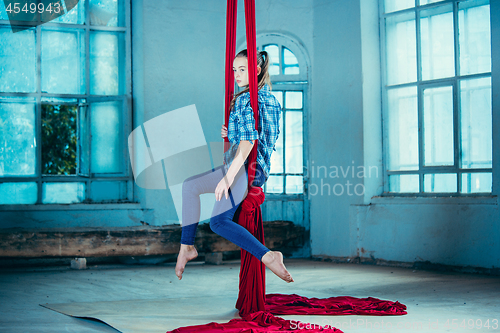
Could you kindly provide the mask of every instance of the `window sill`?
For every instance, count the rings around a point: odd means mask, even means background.
[[[463,196],[459,197],[443,196],[392,196],[389,195],[385,196],[376,196],[371,198],[370,204],[458,204],[462,204],[498,205],[498,197],[493,195],[475,196]]]
[[[67,204],[38,204],[28,205],[24,204],[14,205],[0,205],[0,211],[59,211],[82,210],[130,210],[143,209],[139,203],[129,202],[123,203],[91,203],[87,204],[83,203]]]

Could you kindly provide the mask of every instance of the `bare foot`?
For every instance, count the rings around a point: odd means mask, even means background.
[[[184,271],[185,266],[188,261],[192,260],[198,256],[198,254],[194,246],[195,245],[191,245],[181,244],[180,250],[177,259],[176,267],[175,268],[175,272],[179,280],[183,279],[182,278],[182,275]]]
[[[291,275],[287,270],[283,262],[283,256],[281,252],[277,251],[269,251],[260,259],[272,272],[285,281],[289,283],[294,281]]]

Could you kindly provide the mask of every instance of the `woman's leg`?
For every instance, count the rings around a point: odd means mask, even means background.
[[[196,258],[198,254],[194,246],[194,241],[200,217],[200,199],[199,195],[203,193],[214,193],[216,187],[222,178],[224,173],[222,165],[217,168],[188,178],[183,182],[182,219],[181,244],[176,265],[175,272],[179,279],[182,279],[184,268],[187,262]]]
[[[284,266],[281,252],[277,251],[271,251],[256,239],[247,229],[232,221],[235,211],[243,200],[247,193],[247,184],[248,182],[247,167],[244,172],[240,170],[229,190],[229,197],[226,199],[224,195],[220,201],[216,201],[210,222],[210,226],[213,231],[233,242],[255,256],[260,260],[277,275],[284,280],[288,282],[293,282],[293,279]],[[226,173],[226,169],[222,166],[214,170],[222,169],[222,175],[218,172],[211,171],[189,178],[188,180],[197,185],[190,186],[183,184],[183,198],[184,200],[184,189],[186,189],[186,201],[183,201],[183,224],[187,224],[183,227],[183,238],[186,243],[194,242],[194,236],[200,215],[199,210],[199,194],[214,192],[217,185]],[[186,263],[197,256],[197,252],[193,245],[187,244],[181,244],[181,249],[177,261],[176,269],[176,274],[180,280]],[[266,179],[260,165],[256,172],[253,186],[262,186]],[[195,209],[191,211],[187,210],[190,206]],[[197,199],[194,194],[198,193]],[[186,222],[184,216],[188,217]],[[195,228],[190,226],[195,224]]]
[[[260,260],[270,250],[266,247],[250,233],[247,229],[233,221],[234,215],[239,205],[235,205],[232,209],[226,210],[219,208],[219,202],[216,202],[210,223],[211,229],[216,233],[244,249]],[[247,192],[248,176],[248,166],[245,164],[245,177],[239,177],[235,178],[234,184],[231,188],[237,199],[241,198],[240,204]],[[258,165],[253,183],[254,186],[262,186],[266,180],[263,172],[259,165]]]
[[[283,256],[281,252],[277,251],[271,251],[259,241],[245,228],[233,221],[234,214],[237,207],[213,216],[210,222],[211,229],[218,234],[231,241],[253,255],[261,261],[276,275],[287,282],[294,282],[293,278],[286,268],[283,262]],[[266,180],[265,175],[259,165],[258,165],[252,185],[257,186],[262,186]],[[245,189],[249,179],[245,177],[241,177],[238,184],[234,188],[237,192],[241,191],[242,184]],[[247,177],[248,167],[245,168]],[[214,207],[214,211],[217,211],[217,207]],[[237,198],[239,193],[235,193]]]
[[[182,223],[181,244],[190,245],[194,245],[195,236],[200,217],[200,209],[201,205],[200,200],[200,194],[207,193],[214,193],[215,189],[217,185],[223,177],[223,165],[222,165],[214,169],[188,178],[183,182],[182,193]]]

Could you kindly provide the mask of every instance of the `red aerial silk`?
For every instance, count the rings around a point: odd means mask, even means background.
[[[239,293],[236,307],[239,311],[240,317],[254,312],[265,310],[265,265],[258,259],[245,250],[241,249],[241,262],[239,280]],[[261,187],[255,187],[251,186],[254,179],[257,154],[258,140],[256,140],[248,158],[249,162],[248,175],[248,193],[241,204],[242,208],[239,214],[238,223],[248,230],[264,245],[264,231],[260,205],[264,202],[265,196]],[[258,94],[257,69],[257,58],[255,16],[255,0],[245,0],[245,12],[246,32],[248,63],[249,87],[251,105],[254,112],[255,124],[255,128],[258,129],[259,119]],[[233,78],[232,83],[234,87],[234,78],[231,64],[231,68],[226,68],[226,81],[228,75]],[[229,113],[226,108],[226,125],[229,118]],[[232,1],[236,9],[237,0],[229,0],[228,3]],[[236,22],[236,15],[234,19]]]
[[[265,267],[263,263],[245,250],[241,249],[241,262],[239,279],[239,293],[236,305],[241,319],[233,319],[223,324],[212,322],[207,324],[190,326],[178,328],[167,333],[192,333],[196,332],[213,333],[221,332],[226,333],[238,332],[261,333],[274,331],[305,332],[311,333],[320,332],[343,332],[338,329],[324,324],[320,326],[293,320],[286,320],[273,314],[292,315],[373,315],[377,316],[386,315],[406,315],[406,306],[398,302],[386,301],[371,297],[363,298],[358,298],[347,296],[339,296],[322,299],[305,297],[294,294],[289,295],[281,294],[265,294]],[[247,229],[264,245],[264,232],[260,205],[264,202],[265,196],[261,187],[254,187],[250,185],[254,181],[258,141],[257,139],[249,156],[248,193],[243,202],[238,218],[238,223]],[[256,41],[255,12],[255,0],[245,0],[245,15],[248,59],[249,85],[251,104],[254,114],[256,130],[259,122]],[[235,54],[236,34],[237,0],[227,0],[226,51],[225,94],[225,124],[227,128],[230,111],[230,103],[232,99],[234,90],[234,77],[232,69]],[[225,136],[224,152],[229,147],[228,140]]]

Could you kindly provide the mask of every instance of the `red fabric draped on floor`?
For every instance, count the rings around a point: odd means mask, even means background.
[[[238,300],[236,304],[241,319],[233,319],[223,324],[212,322],[207,324],[183,327],[175,329],[170,333],[192,333],[196,332],[213,333],[222,332],[226,333],[239,332],[257,333],[270,332],[342,332],[341,330],[325,325],[315,325],[294,320],[286,320],[274,315],[372,315],[376,316],[391,315],[406,315],[406,306],[398,302],[386,301],[371,297],[361,298],[346,296],[331,297],[322,299],[305,297],[294,294],[265,294],[265,267],[262,262],[246,251],[242,249]],[[246,228],[264,245],[264,231],[260,205],[264,202],[265,196],[260,187],[254,187],[250,186],[254,179],[258,140],[256,141],[249,157],[248,194],[241,204],[241,210],[238,217],[238,223]],[[250,96],[256,122],[254,126],[257,130],[259,117],[258,110],[257,69],[255,11],[255,0],[245,0],[245,12]],[[235,54],[236,32],[237,0],[227,0],[226,52],[226,64],[225,83],[226,87],[225,106],[225,124],[228,124],[230,103],[234,93],[234,78],[232,68],[233,61]],[[229,144],[226,136],[225,141],[225,152]]]
[[[276,314],[287,315],[372,315],[376,316],[395,315],[402,315],[407,314],[405,305],[398,302],[386,301],[371,297],[363,298],[358,298],[347,296],[341,296],[325,298],[309,298],[293,294],[288,295],[280,294],[266,294],[266,311]]]
[[[263,311],[259,311],[247,315],[241,319],[232,319],[227,323],[221,324],[213,322],[203,325],[199,325],[179,328],[166,333],[220,333],[254,333],[283,332],[306,332],[310,333],[323,332],[344,333],[340,330],[326,325],[315,325],[293,320],[287,320],[275,316],[268,312]]]
[[[266,311],[257,311],[246,315],[239,319],[233,319],[223,324],[212,322],[207,324],[182,327],[166,333],[186,333],[205,332],[209,333],[246,332],[252,333],[275,332],[308,332],[312,333],[321,332],[344,332],[328,324],[315,324],[305,323],[295,320],[287,320],[274,315],[276,314],[289,315],[369,315],[379,316],[407,314],[405,305],[398,302],[386,301],[371,297],[361,298],[346,296],[331,297],[322,299],[305,297],[294,294],[289,295],[279,294],[266,294]]]

